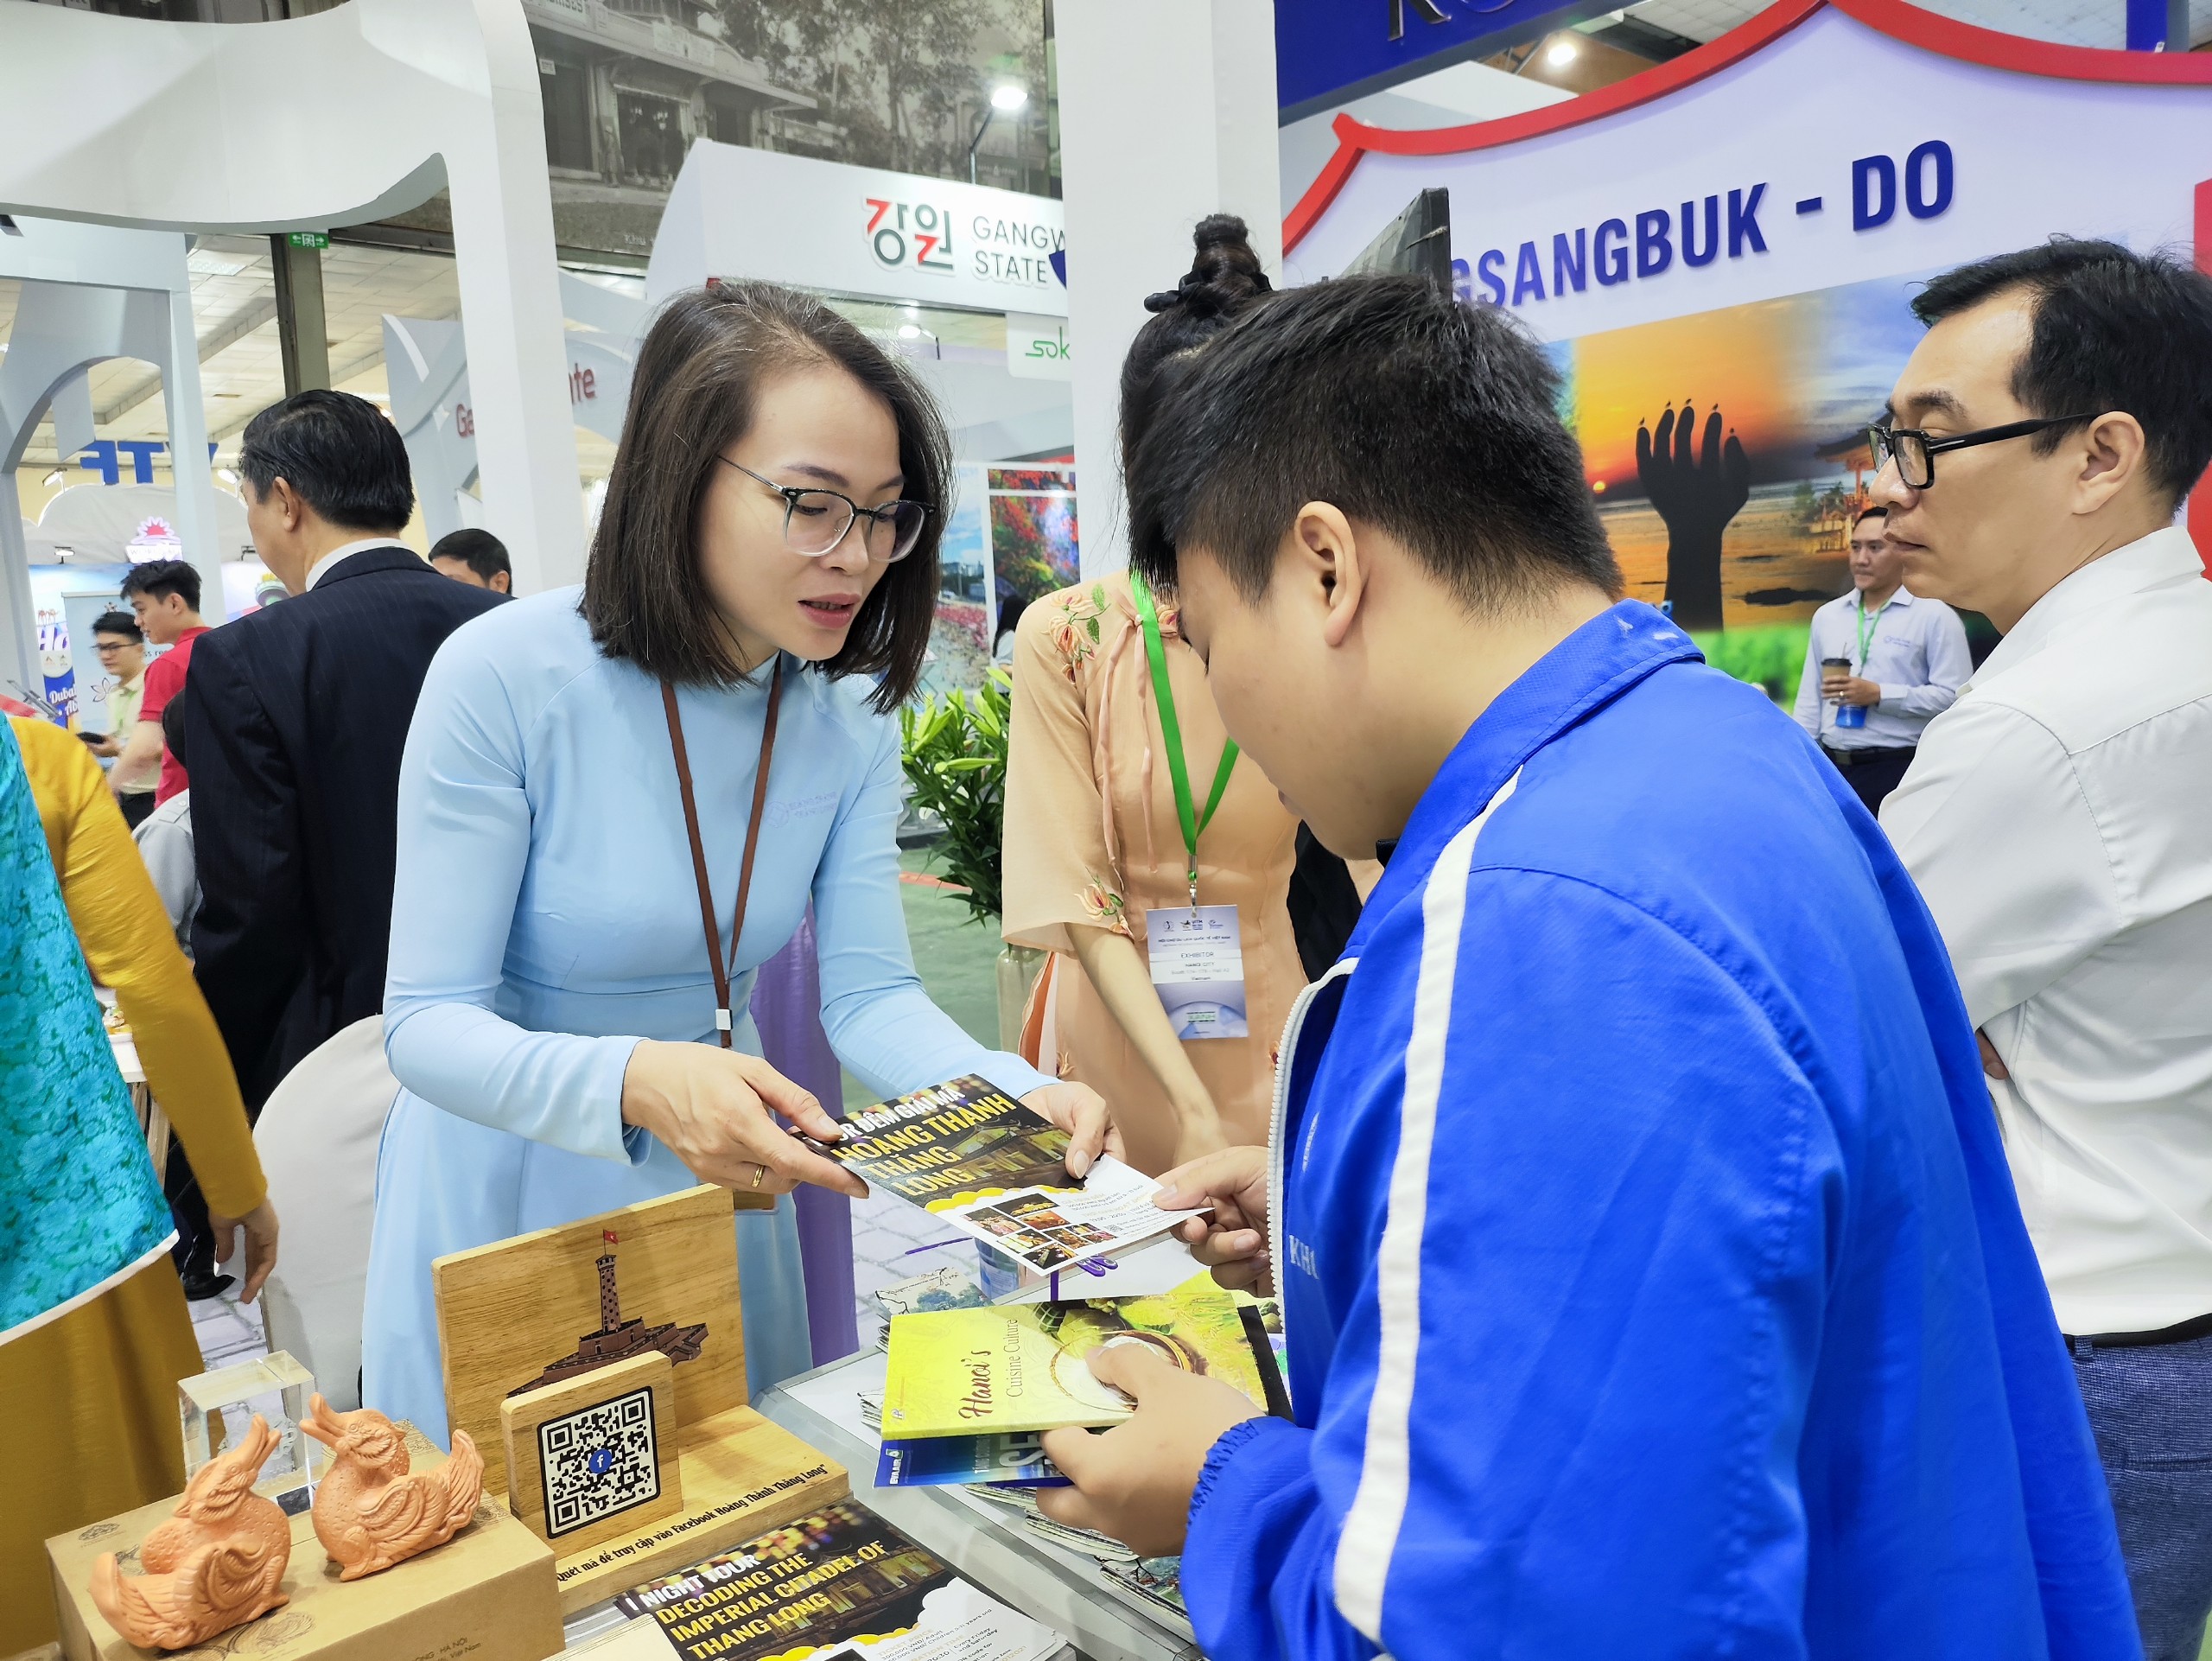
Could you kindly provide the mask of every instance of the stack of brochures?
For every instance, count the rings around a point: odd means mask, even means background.
[[[1166,1294],[1148,1296],[993,1306],[899,1314],[891,1320],[885,1390],[880,1402],[862,1397],[862,1414],[884,1438],[876,1480],[880,1486],[952,1482],[1014,1489],[1064,1482],[1041,1449],[1041,1433],[1056,1429],[1109,1427],[1130,1416],[1128,1399],[1095,1377],[1088,1360],[1092,1352],[1109,1346],[1139,1346],[1181,1369],[1218,1378],[1268,1412],[1287,1413],[1270,1333],[1271,1310],[1199,1275]]]
[[[1160,1184],[1108,1155],[1098,1158],[1079,1182],[1065,1169],[1070,1136],[980,1077],[967,1076],[882,1104],[846,1118],[842,1142],[808,1145],[1036,1274],[1050,1274],[1098,1257],[1125,1253],[1199,1212],[1164,1211],[1153,1203]]]
[[[984,1306],[990,1301],[972,1279],[955,1268],[943,1267],[876,1290],[874,1297],[885,1319],[879,1333],[879,1347],[888,1344],[889,1321],[899,1314]]]
[[[1043,1661],[1065,1651],[1060,1633],[1004,1605],[957,1576],[946,1564],[855,1501],[843,1500],[779,1526],[737,1548],[638,1587],[617,1598],[611,1612],[628,1620],[576,1652],[603,1661]]]

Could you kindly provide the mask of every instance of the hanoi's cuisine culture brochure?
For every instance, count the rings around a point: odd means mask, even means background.
[[[1107,1345],[1141,1344],[1185,1371],[1216,1377],[1236,1389],[1264,1411],[1285,1411],[1272,1350],[1236,1297],[1201,1274],[1171,1292],[1151,1297],[1007,1305],[895,1316],[891,1326],[881,1425],[887,1445],[915,1438],[959,1437],[1116,1424],[1131,1415],[1128,1398],[1091,1374],[1089,1352]]]
[[[619,1612],[639,1619],[588,1651],[594,1661],[666,1661],[671,1652],[686,1661],[1045,1661],[1065,1645],[1060,1634],[999,1602],[953,1575],[944,1563],[859,1504],[848,1500],[792,1522],[680,1573],[651,1581],[615,1600]]]
[[[1199,1212],[1163,1211],[1152,1203],[1159,1184],[1110,1156],[1101,1156],[1079,1185],[1065,1170],[1069,1136],[979,1077],[967,1076],[898,1098],[848,1118],[841,1143],[808,1145],[1042,1274],[1097,1256],[1127,1251]]]

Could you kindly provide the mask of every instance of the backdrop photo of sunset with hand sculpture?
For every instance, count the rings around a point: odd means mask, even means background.
[[[1664,605],[1719,665],[1779,695],[1796,685],[1811,612],[1848,588],[1847,531],[1872,475],[1860,429],[1878,417],[1888,387],[1919,334],[1908,307],[1916,280],[1900,277],[1588,334],[1548,348],[1562,376],[1562,412],[1582,442],[1586,473],[1630,596]]]

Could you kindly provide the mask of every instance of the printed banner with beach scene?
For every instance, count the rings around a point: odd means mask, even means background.
[[[1852,519],[1872,500],[1872,466],[1863,429],[1879,419],[1891,386],[1922,333],[1909,301],[1929,272],[1863,282],[1583,336],[1548,347],[1563,378],[1561,411],[1583,445],[1586,474],[1630,596],[1667,606],[1716,665],[1785,701],[1795,697],[1813,611],[1850,589],[1847,545]]]

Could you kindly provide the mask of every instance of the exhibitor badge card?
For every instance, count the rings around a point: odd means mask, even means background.
[[[1245,984],[1237,908],[1233,905],[1165,907],[1145,913],[1150,977],[1179,1038],[1185,1041],[1249,1037]]]
[[[1152,1202],[1159,1183],[1109,1156],[1101,1156],[1079,1184],[1065,1169],[1069,1136],[979,1077],[968,1076],[883,1104],[845,1120],[846,1139],[836,1144],[808,1144],[973,1237],[1045,1274],[1155,1238],[1195,1212],[1162,1211]]]

